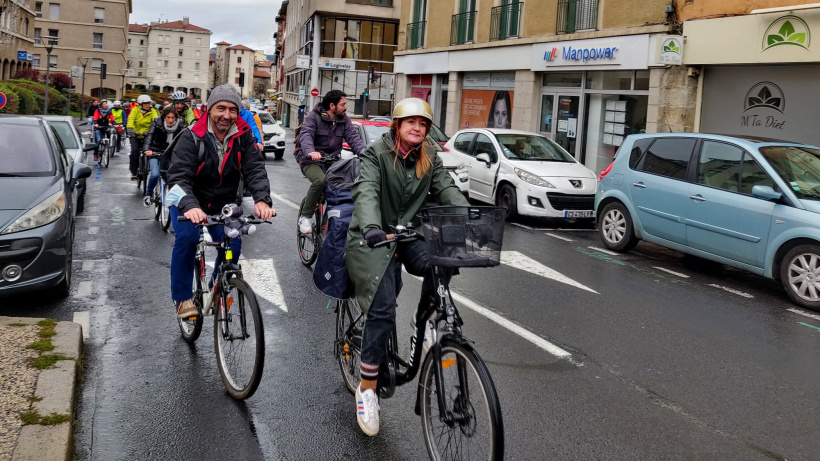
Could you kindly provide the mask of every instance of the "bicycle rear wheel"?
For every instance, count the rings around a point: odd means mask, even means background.
[[[182,336],[185,341],[192,344],[197,340],[201,333],[203,323],[202,314],[202,291],[200,275],[202,268],[202,261],[198,255],[196,261],[193,276],[193,284],[192,289],[194,302],[200,314],[194,319],[182,319],[178,318],[178,325]]]
[[[312,230],[311,234],[304,234],[299,231],[297,219],[297,241],[300,259],[304,265],[310,267],[315,261],[318,255],[318,247],[317,242],[320,237],[319,236],[315,218],[312,223]],[[304,198],[302,202],[304,204]]]
[[[160,220],[161,226],[163,231],[167,232],[171,224],[169,207],[165,203],[165,198],[167,194],[168,190],[168,186],[163,182],[161,183],[162,189],[161,188],[162,193],[160,203],[161,210],[160,213]]]
[[[245,399],[253,395],[261,380],[264,364],[264,334],[261,315],[255,295],[247,283],[240,278],[230,278],[227,288],[228,292],[215,307],[214,338],[218,367],[225,387],[234,398]]]
[[[503,424],[500,406],[494,385],[484,362],[474,350],[448,338],[443,338],[441,344],[441,365],[442,381],[437,386],[435,376],[436,368],[439,364],[434,361],[433,354],[428,354],[423,365],[419,385],[421,408],[422,427],[429,455],[432,460],[502,460],[504,455],[504,443]],[[445,408],[440,409],[438,399],[440,390],[443,394]]]
[[[152,199],[154,206],[154,217],[156,221],[159,221],[163,206],[162,206],[160,194],[160,188],[156,186],[152,194]]]
[[[109,168],[110,156],[110,145],[106,144],[100,152],[101,157],[102,156],[101,160],[105,168]]]
[[[360,373],[360,361],[361,343],[365,319],[355,299],[336,301],[336,335],[335,352],[342,374],[343,379],[348,390],[354,394],[361,378]]]

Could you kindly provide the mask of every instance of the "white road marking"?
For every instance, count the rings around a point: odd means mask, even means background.
[[[540,263],[516,251],[502,251],[501,258],[501,262],[506,265],[537,275],[557,281],[578,288],[597,294],[599,293]]]
[[[654,266],[655,269],[683,278],[687,278],[691,277],[685,274],[673,271],[662,267],[656,266]]]
[[[90,222],[95,223],[99,221],[99,216],[90,216],[82,215],[78,215],[74,218],[81,219],[86,219]]]
[[[709,284],[709,286],[723,290],[736,295],[751,299],[755,298],[754,297],[753,295],[746,293],[727,287],[722,286],[715,284]]]
[[[92,281],[84,281],[79,283],[77,291],[77,297],[87,297],[91,295],[93,288]]]
[[[99,230],[99,227],[89,227],[88,232],[90,235],[94,235],[98,234]]]
[[[274,314],[276,312],[272,309],[268,309],[264,311],[265,314],[270,315]]]
[[[86,251],[95,251],[97,248],[97,241],[90,241],[86,242]]]
[[[820,321],[820,315],[813,314],[796,308],[788,308],[787,311],[801,315],[816,320]]]
[[[619,253],[593,246],[588,246],[589,249],[602,253],[614,256],[619,256],[620,254]]]
[[[240,258],[244,278],[252,288],[255,294],[262,297],[276,306],[284,312],[289,312],[284,297],[272,259],[248,259]]]
[[[545,230],[547,229],[539,228],[535,228],[525,225],[518,223],[509,223],[511,224],[518,227],[524,228],[529,230],[540,231]]]
[[[561,240],[568,242],[573,242],[574,240],[569,238],[552,233],[545,233],[545,235]]]
[[[94,268],[95,262],[92,260],[84,260],[82,264],[82,271],[92,271]]]
[[[270,195],[275,199],[284,204],[290,207],[298,210],[300,207],[300,205],[280,195],[271,193],[273,194]]]
[[[88,311],[73,312],[73,322],[81,325],[83,340],[89,339],[90,335],[90,316]]]
[[[595,229],[569,229],[559,228],[554,230],[557,230],[555,231],[570,232],[596,232],[599,230]]]

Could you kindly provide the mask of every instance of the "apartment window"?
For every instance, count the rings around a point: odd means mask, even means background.
[[[127,51],[127,55],[128,57],[132,57],[133,53],[132,54],[132,49],[129,48]]]
[[[242,62],[242,58],[241,57],[237,57],[237,63],[241,63]]]
[[[161,72],[157,72],[156,76],[158,77],[156,78],[162,78],[162,74]]]
[[[143,76],[143,72],[139,71],[141,72],[138,72],[138,77],[142,77]]]
[[[38,18],[42,18],[42,9],[43,3],[41,2],[36,2],[35,5],[35,17]]]
[[[145,50],[141,49],[139,51],[139,57],[145,57]]]
[[[40,44],[42,43],[41,34],[41,28],[34,28],[34,40],[35,44]]]
[[[195,53],[195,58],[197,58],[197,59],[201,57],[201,52],[200,50],[196,50]]]
[[[178,69],[182,69],[183,65],[183,62],[182,61],[178,61],[178,65],[177,67]]]
[[[597,28],[597,22],[598,0],[559,0],[558,4],[557,23],[557,33],[573,33],[579,30],[593,30]]]
[[[242,72],[242,70],[239,66],[238,68],[237,66],[236,71],[237,74]]]
[[[54,20],[59,20],[60,3],[50,3],[49,6],[49,19]]]
[[[94,11],[94,23],[104,23],[104,20],[105,12],[104,8],[96,8],[95,6]]]
[[[196,44],[197,46],[201,46],[201,38],[196,38]]]
[[[25,25],[24,34],[27,38],[29,34],[29,27],[30,23],[28,18],[25,19]]]
[[[144,68],[143,61],[139,61],[139,63],[138,67],[142,68],[143,66]]]
[[[199,76],[200,75],[196,74],[194,76],[194,81],[197,82],[199,81]]]
[[[184,37],[179,37],[179,42],[180,46],[182,44],[184,44]]]
[[[170,35],[166,35],[165,38],[165,42],[166,44],[170,44],[170,37],[171,39]]]
[[[177,79],[182,79],[182,74],[180,73],[178,74],[177,75]]]
[[[197,62],[195,64],[195,70],[200,70],[200,64],[201,63]]]
[[[51,55],[49,58],[49,66],[50,68],[54,68],[57,67],[58,60],[57,59],[57,55]]]
[[[103,34],[101,33],[93,33],[93,48],[98,49],[102,49],[103,47]]]
[[[144,39],[140,39],[140,43],[138,44],[143,45],[144,45]]]
[[[235,84],[239,85],[239,77],[236,77],[235,80]]]
[[[169,66],[169,62],[168,60],[164,60],[163,63],[163,67],[168,68]]]
[[[128,42],[127,40],[128,45],[131,45],[132,43],[131,38],[128,38]]]
[[[169,48],[165,48],[164,50],[163,48],[163,56],[169,56],[170,54],[170,50]]]
[[[48,29],[48,33],[49,41],[53,43],[55,42],[55,40],[51,40],[52,38],[55,39],[59,37],[59,31],[56,29]]]
[[[163,72],[163,78],[167,79],[168,77],[168,72]]]
[[[183,56],[183,49],[179,49],[178,52],[178,56],[181,57]]]
[[[96,59],[96,58],[91,60],[91,70],[94,71],[99,71],[101,67],[102,61],[101,59]]]
[[[158,49],[158,55],[162,55],[162,49],[160,46]]]
[[[162,60],[157,60],[157,67],[162,67]]]
[[[34,67],[40,67],[41,63],[41,55],[37,54],[34,54],[33,57],[32,62]]]

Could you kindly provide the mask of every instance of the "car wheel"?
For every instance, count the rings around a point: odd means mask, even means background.
[[[497,196],[497,206],[501,207],[504,211],[505,219],[510,219],[517,216],[517,198],[515,189],[510,184],[505,184],[500,189]]]
[[[803,307],[815,310],[820,310],[820,245],[808,244],[796,246],[789,251],[782,260],[780,268],[781,283],[792,301]]]
[[[274,155],[276,160],[282,160],[284,155],[284,150],[280,150],[282,151],[276,151]]]
[[[599,234],[604,245],[609,249],[620,252],[626,252],[634,248],[638,244],[638,239],[634,233],[633,223],[629,213],[623,204],[619,202],[612,202],[605,206],[601,214],[599,222]]]

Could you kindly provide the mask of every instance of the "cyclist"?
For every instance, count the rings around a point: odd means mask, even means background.
[[[144,202],[145,206],[150,206],[151,202],[150,198],[160,176],[160,162],[158,157],[164,153],[173,139],[184,131],[186,127],[182,122],[176,110],[172,106],[167,106],[162,112],[161,116],[154,119],[145,138],[143,147],[144,153],[148,158],[150,170],[150,176],[147,183]]]
[[[243,119],[249,126],[256,141],[256,145],[257,149],[261,152],[263,151],[263,138],[261,133],[254,119],[254,114],[243,105],[239,107],[240,109],[239,117]]]
[[[395,322],[398,293],[401,287],[399,264],[404,264],[410,274],[424,277],[418,313],[434,302],[435,293],[425,243],[417,240],[372,249],[375,244],[386,240],[389,225],[413,223],[420,227],[416,214],[426,205],[428,193],[440,204],[465,206],[469,205],[444,167],[434,148],[424,142],[432,124],[432,111],[428,103],[418,98],[408,98],[399,102],[395,107],[389,132],[359,155],[361,162],[360,173],[352,192],[355,206],[349,229],[345,259],[356,293],[356,298],[366,317],[362,340],[360,373],[362,379],[356,393],[358,425],[366,435],[375,436],[379,430],[379,403],[375,393],[379,367]],[[428,342],[434,341],[432,323],[428,321],[426,336]]]
[[[97,100],[93,100],[86,108],[87,126],[89,129],[93,131],[93,118],[94,114],[99,107],[99,103]]]
[[[247,123],[238,117],[241,101],[239,95],[230,84],[224,84],[213,89],[208,100],[208,112],[189,130],[183,131],[173,149],[167,180],[174,190],[179,188],[184,194],[176,205],[170,207],[170,217],[176,233],[171,259],[171,295],[176,305],[178,318],[190,318],[198,314],[192,298],[192,275],[194,271],[195,252],[200,236],[195,224],[203,221],[209,215],[219,213],[223,205],[236,201],[241,174],[246,189],[250,192],[255,204],[255,215],[261,219],[268,219],[277,214],[271,207],[270,187],[262,156],[256,148]],[[215,241],[223,240],[223,226],[211,226],[209,230]],[[233,259],[238,260],[241,242],[238,238],[232,241]],[[218,269],[225,252],[221,249],[214,267]],[[184,215],[191,222],[177,222],[179,215]],[[200,160],[199,147],[203,147],[204,158]]]
[[[346,94],[339,90],[331,90],[324,96],[322,100],[304,119],[298,139],[300,147],[297,158],[303,173],[311,183],[300,211],[299,226],[299,232],[309,235],[312,231],[310,219],[325,187],[325,169],[330,165],[317,162],[322,158],[322,153],[330,157],[338,157],[341,152],[343,143],[347,142],[353,151],[357,154],[364,150],[365,146],[353,127],[351,120],[346,114]]]
[[[183,91],[176,91],[172,93],[171,98],[175,109],[183,123],[184,126],[190,126],[194,121],[194,116],[193,111],[189,108],[187,104],[189,100]]]
[[[112,113],[111,108],[109,108],[107,99],[100,102],[99,108],[94,113],[93,117],[94,137],[96,145],[95,149],[94,160],[99,161],[99,145],[102,137],[106,135],[106,130],[114,121],[114,116]]]
[[[254,122],[257,128],[259,133],[262,134],[263,132],[261,120],[258,115],[250,110],[250,103],[248,99],[242,99],[242,105],[245,110],[251,113]]]
[[[160,115],[155,109],[151,107],[151,98],[147,95],[143,94],[138,97],[137,102],[139,107],[134,109],[129,116],[127,122],[127,129],[128,135],[131,140],[130,164],[131,180],[136,181],[139,162],[140,150],[143,145],[145,137],[153,120]]]
[[[127,112],[122,108],[122,104],[119,100],[115,100],[111,111],[114,117],[114,124],[121,126],[117,129],[116,138],[116,142],[117,150],[119,150],[121,145],[123,133],[123,128],[121,128],[127,124]]]

